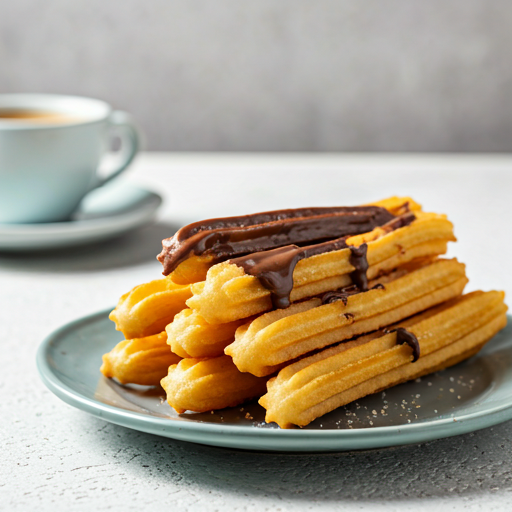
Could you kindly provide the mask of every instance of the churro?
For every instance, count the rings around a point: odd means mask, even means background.
[[[367,395],[452,365],[474,354],[495,334],[506,325],[506,308],[503,302],[504,296],[503,292],[474,292],[460,298],[455,299],[391,327],[389,332],[379,332],[343,343],[301,360],[282,369],[277,376],[269,381],[267,394],[260,399],[260,404],[267,409],[266,422],[276,421],[283,429],[295,425],[305,426],[318,417],[340,406]],[[408,333],[413,342],[413,348],[405,344],[397,344],[397,339],[402,332]],[[415,351],[419,357],[415,362]]]
[[[295,247],[263,251],[249,257],[242,257],[215,265],[208,271],[206,280],[192,285],[193,297],[187,301],[187,305],[198,312],[210,323],[224,323],[255,315],[272,309],[277,301],[272,298],[278,296],[277,302],[284,301],[284,305],[331,290],[352,284],[359,274],[370,280],[381,274],[392,270],[398,266],[417,258],[445,254],[448,241],[455,241],[452,224],[445,216],[431,213],[415,212],[416,218],[407,226],[392,220],[388,227],[378,227],[368,233],[346,238],[337,250],[319,253],[300,260],[294,266],[289,257],[309,249]],[[356,248],[366,249],[363,256],[367,266],[359,273]],[[261,273],[268,278],[267,282],[255,275],[248,274],[256,268],[255,274]],[[311,246],[313,252],[322,249],[323,244]],[[256,262],[251,269],[245,263]]]
[[[369,291],[348,296],[341,293],[338,300],[332,301],[333,297],[316,298],[294,304],[286,309],[266,313],[237,329],[234,343],[226,347],[225,353],[231,356],[238,370],[260,376],[269,375],[295,359],[310,352],[363,333],[369,332],[398,321],[461,294],[467,281],[464,265],[454,260],[438,260],[417,268],[412,264],[385,278],[381,278]]]
[[[351,207],[304,208],[201,221],[181,228],[173,237],[164,240],[159,258],[166,278],[141,285],[122,297],[110,317],[127,339],[104,356],[103,373],[123,383],[162,384],[170,406],[180,413],[187,411],[202,412],[234,406],[265,393],[260,402],[267,410],[267,421],[275,421],[282,427],[303,426],[336,407],[388,387],[456,363],[477,352],[506,322],[502,292],[474,292],[461,297],[467,281],[464,265],[453,259],[441,259],[450,241],[455,241],[452,224],[444,215],[425,212],[410,198],[393,197],[373,204]]]
[[[178,285],[169,278],[164,278],[139,285],[121,297],[116,307],[111,313],[109,317],[116,325],[116,329],[122,332],[127,339],[144,337],[160,333],[172,321],[177,313],[186,307],[185,302],[192,294],[189,285]]]
[[[240,373],[227,355],[214,358],[202,359],[192,358],[182,359],[178,364],[170,366],[167,377],[162,379],[161,384],[167,394],[167,402],[179,413],[183,413],[188,410],[196,412],[203,412],[237,405],[258,396],[265,392],[267,378],[259,378],[247,373]]]
[[[212,219],[194,223],[182,228],[172,237],[162,241],[163,250],[158,257],[164,268],[164,275],[168,275],[177,270],[185,262],[196,256],[193,261],[184,272],[176,272],[175,278],[176,282],[190,281],[184,276],[191,275],[195,278],[199,274],[191,270],[195,267],[204,268],[213,262],[223,261],[234,256],[285,246],[291,243],[300,244],[368,232],[375,227],[391,221],[395,216],[383,206],[368,205],[356,207],[304,208],[289,210],[279,210],[236,217]],[[409,199],[391,198],[387,203],[388,207],[398,211],[406,204],[418,206]]]
[[[166,330],[168,337],[168,342],[172,351],[182,357],[186,358],[190,357],[195,358],[214,357],[223,355],[225,347],[234,341],[235,331],[244,321],[239,321],[222,324],[210,324],[205,321],[198,312],[189,309],[185,309],[174,317],[174,321],[167,326]]]
[[[181,358],[172,352],[167,342],[167,334],[163,333],[142,338],[124,340],[119,343],[108,353],[103,356],[103,363],[100,370],[107,378],[115,378],[122,384],[134,384],[154,386],[159,384],[160,380],[167,374],[168,367],[179,362]]]

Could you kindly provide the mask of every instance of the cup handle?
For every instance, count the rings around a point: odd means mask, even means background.
[[[140,135],[131,117],[127,112],[121,111],[113,111],[109,118],[110,126],[114,128],[115,134],[119,136],[121,140],[121,146],[120,153],[121,163],[105,177],[99,177],[97,182],[95,183],[94,188],[102,186],[123,172],[128,167],[135,157],[140,147]]]

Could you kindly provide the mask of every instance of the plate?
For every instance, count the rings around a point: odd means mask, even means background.
[[[96,242],[120,235],[145,224],[151,221],[162,202],[162,198],[158,194],[130,184],[114,182],[93,191],[84,198],[79,209],[69,221],[63,222],[32,224],[0,224],[0,250],[7,251],[44,250]]]
[[[194,413],[178,415],[166,404],[163,390],[139,386],[123,386],[103,377],[99,371],[102,356],[123,338],[108,319],[108,310],[74,321],[57,330],[44,340],[38,351],[37,364],[41,377],[50,390],[67,403],[105,420],[126,427],[161,436],[215,446],[267,451],[338,451],[375,448],[422,442],[461,434],[494,425],[512,418],[512,326],[507,327],[491,340],[478,355],[458,365],[415,381],[403,384],[340,408],[316,420],[305,428],[285,430],[264,422],[264,411],[256,402],[212,413]]]

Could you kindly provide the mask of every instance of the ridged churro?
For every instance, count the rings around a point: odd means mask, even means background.
[[[456,363],[477,352],[489,338],[504,326],[506,309],[501,292],[476,292],[460,297],[467,282],[464,265],[453,259],[440,259],[450,241],[455,241],[452,224],[445,215],[424,212],[411,198],[392,197],[372,204],[353,207],[301,208],[195,222],[182,228],[172,237],[164,240],[159,258],[167,277],[138,286],[123,296],[110,317],[127,338],[105,356],[101,372],[122,382],[163,386],[169,405],[179,413],[187,411],[203,412],[233,406],[264,394],[260,402],[267,410],[267,421],[276,421],[281,427],[302,426],[341,405],[396,384]]]
[[[416,212],[416,219],[409,225],[389,231],[379,226],[368,233],[347,238],[344,243],[350,247],[360,247],[367,244],[366,260],[368,265],[367,278],[372,279],[418,257],[435,256],[446,253],[448,241],[455,241],[453,226],[444,215]],[[224,323],[255,315],[272,309],[272,287],[262,282],[258,277],[247,274],[245,269],[239,264],[242,258],[214,265],[208,272],[206,281],[191,285],[194,296],[187,301],[187,305],[198,312],[210,323]],[[342,248],[341,249],[318,254],[299,260],[293,270],[292,285],[288,299],[293,302],[331,290],[352,284],[354,271],[353,248]],[[269,265],[275,265],[288,271],[287,262],[283,264],[279,258],[268,256]],[[271,254],[272,250],[257,254]]]
[[[174,321],[167,326],[166,330],[168,337],[168,342],[173,352],[185,358],[190,357],[195,358],[214,357],[223,355],[225,347],[234,341],[235,331],[244,321],[233,322],[222,324],[210,324],[205,321],[198,312],[189,309],[185,309],[174,317]]]
[[[162,241],[163,248],[158,258],[164,267],[164,275],[168,275],[179,267],[184,262],[195,256],[203,257],[202,261],[222,261],[231,257],[248,253],[285,246],[291,243],[299,243],[304,244],[320,240],[331,239],[367,232],[377,226],[385,224],[394,218],[393,214],[383,206],[366,205],[355,207],[299,208],[301,209],[271,211],[236,217],[212,219],[194,223],[182,228],[172,237]],[[391,198],[388,205],[396,210],[409,203],[409,199]]]
[[[267,394],[260,399],[260,404],[267,409],[266,422],[276,421],[283,429],[295,425],[305,426],[318,417],[340,406],[367,395],[454,364],[473,354],[506,324],[506,314],[507,308],[503,302],[504,294],[500,292],[474,292],[465,296],[448,302],[391,327],[389,333],[376,333],[343,343],[301,360],[282,369],[277,376],[269,381]],[[401,329],[410,334],[415,339],[420,357],[414,362],[413,349],[405,344],[397,344],[397,336]]]
[[[375,330],[405,318],[461,294],[467,281],[464,265],[455,260],[438,260],[416,269],[411,264],[408,270],[403,267],[398,273],[403,275],[379,280],[378,287],[346,297],[341,294],[341,301],[323,303],[322,299],[317,298],[295,304],[284,310],[277,310],[266,313],[236,330],[235,342],[225,348],[225,353],[231,356],[238,370],[260,376],[269,375],[300,356],[357,335]]]
[[[240,373],[227,355],[218,357],[204,359],[190,358],[181,360],[178,364],[170,366],[167,377],[162,379],[161,384],[167,394],[167,402],[179,413],[183,413],[188,410],[196,412],[203,412],[237,405],[258,396],[265,392],[267,378],[259,378],[247,373]]]
[[[144,337],[160,333],[172,321],[177,313],[186,307],[185,301],[192,295],[189,285],[178,285],[169,278],[164,278],[139,285],[121,297],[117,306],[111,313],[109,317],[116,325],[116,329],[122,332],[127,339]]]
[[[142,338],[124,340],[119,343],[108,353],[103,356],[103,364],[99,370],[107,377],[115,378],[122,384],[134,384],[156,386],[167,373],[168,367],[179,362],[181,358],[172,352],[167,342],[167,334],[163,333]]]

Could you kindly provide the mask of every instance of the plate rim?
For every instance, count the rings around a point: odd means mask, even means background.
[[[248,448],[244,445],[250,445],[252,449],[267,451],[297,451],[297,441],[319,441],[314,446],[300,447],[298,451],[337,451],[394,446],[405,444],[419,443],[441,438],[454,436],[492,426],[512,418],[512,396],[508,402],[499,401],[488,410],[471,412],[463,414],[453,413],[450,417],[440,418],[414,423],[399,425],[345,429],[308,430],[298,429],[262,428],[224,424],[214,424],[197,421],[183,422],[162,418],[124,409],[89,398],[60,380],[48,362],[51,346],[67,333],[96,320],[103,319],[111,312],[113,307],[72,320],[53,331],[39,345],[36,356],[36,364],[40,377],[49,390],[66,403],[107,421],[129,428],[167,437],[205,444],[235,448]],[[270,442],[270,445],[256,447],[251,443],[231,442],[242,439]],[[215,439],[198,440],[195,435],[204,435]],[[329,448],[324,445],[326,441],[337,443]],[[507,321],[512,323],[512,315],[507,314]],[[281,446],[274,446],[271,441],[278,441]],[[281,443],[290,443],[290,446],[282,446]],[[457,429],[453,429],[454,422],[458,424]],[[453,432],[446,431],[451,425]],[[350,447],[343,446],[348,442]],[[397,435],[404,438],[397,439]]]

